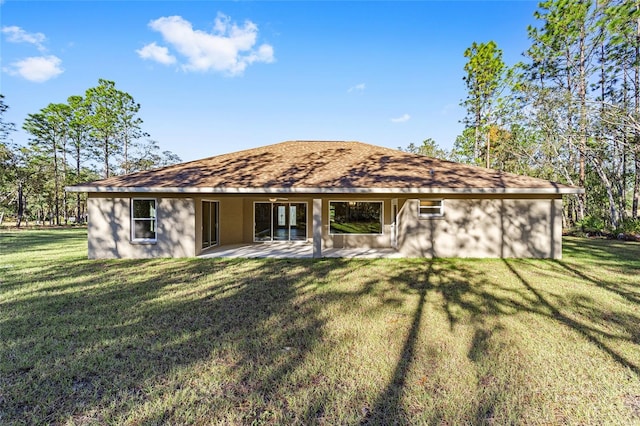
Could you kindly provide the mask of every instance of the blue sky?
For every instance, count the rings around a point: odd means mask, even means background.
[[[449,149],[462,129],[463,109],[458,105],[465,96],[463,51],[473,42],[496,41],[509,65],[517,62],[528,45],[526,31],[538,3],[530,1],[295,2],[131,1],[48,1],[44,2],[0,0],[1,46],[0,89],[9,108],[6,119],[21,126],[27,114],[36,112],[50,103],[61,102],[98,84],[98,78],[116,81],[116,87],[131,94],[142,106],[140,113],[146,131],[164,148],[177,153],[184,161],[289,140],[356,140],[393,148],[419,142],[429,137]],[[15,142],[26,143],[28,136],[21,132],[12,134]]]

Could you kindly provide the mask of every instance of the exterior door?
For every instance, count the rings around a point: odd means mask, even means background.
[[[391,247],[397,250],[398,244],[398,199],[392,199],[391,202]]]
[[[289,203],[289,219],[290,241],[307,241],[307,203]]]
[[[271,203],[254,203],[254,241],[258,242],[265,241],[272,241],[271,208]]]
[[[307,241],[307,218],[306,203],[272,202],[256,202],[254,205],[254,241],[259,242],[284,241]]]
[[[289,222],[289,214],[288,203],[273,203],[273,212],[272,216],[273,224],[273,241],[289,241],[290,237]]]
[[[202,201],[202,250],[213,246],[218,245],[218,229],[219,203],[212,201]]]

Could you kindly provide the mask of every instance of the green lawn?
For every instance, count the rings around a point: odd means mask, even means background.
[[[109,424],[253,424],[640,424],[640,243],[565,238],[563,260],[339,260],[265,260],[211,259],[92,261],[86,260],[86,232],[81,229],[10,232],[0,230],[0,424]]]

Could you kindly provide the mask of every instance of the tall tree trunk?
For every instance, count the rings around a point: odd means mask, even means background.
[[[593,167],[596,171],[602,182],[605,188],[609,204],[609,211],[611,220],[611,224],[613,228],[617,228],[619,224],[618,213],[616,208],[616,204],[613,189],[610,181],[607,176],[601,161],[595,156],[590,156],[592,159],[591,163]]]
[[[19,228],[21,225],[23,219],[24,213],[24,209],[23,196],[24,198],[23,189],[23,183],[20,179],[18,182],[17,199],[17,227]]]
[[[126,124],[122,131],[123,137],[122,136],[123,142],[123,148],[124,164],[123,170],[124,174],[128,174],[130,172],[130,168],[128,152],[129,148],[129,140],[127,127]]]
[[[634,132],[634,156],[635,166],[634,170],[635,174],[632,205],[632,216],[634,219],[638,218],[638,211],[640,200],[640,130],[637,125]],[[636,36],[634,65],[635,75],[635,85],[634,89],[635,97],[635,120],[640,120],[640,18],[637,19],[636,26]]]
[[[66,157],[67,153],[66,147],[67,141],[66,129],[63,133],[61,158],[62,164],[62,177],[61,182],[63,183],[62,187],[67,181],[67,176],[68,172],[67,161]],[[62,211],[63,221],[66,226],[68,223],[68,195],[66,191],[62,191]]]
[[[477,165],[477,161],[479,157],[479,148],[480,134],[480,130],[481,114],[479,110],[476,113],[475,133],[474,136],[474,165]]]
[[[130,169],[129,167],[128,158],[128,142],[125,136],[124,143],[124,174],[128,174]]]
[[[586,88],[587,84],[586,77],[585,50],[585,39],[586,37],[584,23],[581,29],[579,43],[579,86],[578,84],[580,105],[579,130],[580,137],[579,146],[579,186],[584,188],[586,180],[586,174],[585,163],[587,139],[586,101]],[[582,205],[586,207],[586,194],[579,194],[578,196],[581,200]]]
[[[635,170],[634,168],[635,175],[633,192],[632,211],[632,217],[637,220],[638,216],[638,209],[640,202],[640,149],[636,146],[635,154]],[[636,145],[640,144],[640,141],[636,140]]]
[[[574,140],[573,130],[574,128],[574,110],[572,106],[573,94],[573,82],[571,72],[571,53],[568,47],[565,51],[566,67],[566,92],[568,96],[569,106],[567,117],[567,129],[569,129],[569,133],[567,137],[570,152],[569,157],[569,163],[571,167],[575,167],[575,158],[573,154]],[[576,220],[579,221],[583,220],[585,216],[585,210],[586,198],[584,194],[576,194],[576,204],[575,208]],[[578,176],[579,180],[578,184],[580,187],[584,187],[584,180],[582,175],[583,167],[581,167],[582,163],[582,156],[579,148],[578,159]]]
[[[53,164],[54,170],[54,209],[53,213],[55,214],[55,221],[56,225],[59,225],[59,180],[58,165],[57,148],[57,144],[54,137],[53,154],[53,160],[54,160]]]
[[[81,170],[81,164],[80,160],[81,150],[80,145],[78,142],[76,145],[76,179],[80,180],[79,179]],[[77,202],[76,211],[76,224],[82,223],[81,216],[81,208],[80,204],[81,200],[81,196],[79,192],[76,195],[76,204]]]
[[[627,155],[629,144],[628,132],[624,128],[621,132],[622,145],[621,149],[620,174],[620,181],[619,188],[620,192],[619,196],[620,200],[620,215],[623,222],[627,217],[627,183],[628,179],[627,174],[627,166],[628,160]],[[622,71],[623,77],[622,92],[623,96],[623,100],[622,100],[624,111],[628,111],[629,104],[628,95],[628,80],[627,71],[624,67]],[[624,62],[624,63],[626,67],[626,62]]]
[[[104,144],[104,162],[105,172],[104,176],[105,178],[109,178],[110,177],[109,158],[109,141],[108,137],[105,137]]]
[[[487,129],[486,138],[486,168],[490,168],[490,151],[491,147],[490,136],[490,128]]]

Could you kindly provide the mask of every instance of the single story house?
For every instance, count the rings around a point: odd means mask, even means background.
[[[67,192],[88,192],[88,253],[90,258],[195,257],[214,247],[235,244],[312,244],[314,257],[322,257],[323,250],[329,248],[392,248],[408,257],[507,257],[560,258],[562,253],[562,195],[583,193],[583,189],[534,178],[451,162],[358,142],[320,141],[290,141],[68,187]]]

